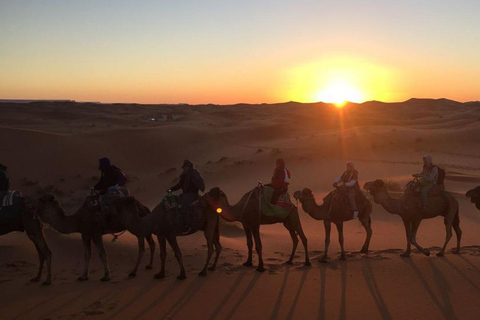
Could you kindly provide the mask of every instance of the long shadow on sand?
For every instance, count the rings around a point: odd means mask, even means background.
[[[184,294],[178,299],[176,303],[173,304],[169,310],[165,312],[165,314],[159,319],[175,319],[175,317],[183,308],[193,297],[197,293],[204,283],[206,279],[198,277],[193,280],[191,285],[186,289]],[[139,316],[134,319],[141,319],[142,315]]]
[[[478,291],[480,292],[480,287],[471,279],[458,267],[451,262],[448,258],[449,257],[444,257],[441,259],[439,259],[449,265],[450,267],[456,271],[459,275],[465,279],[467,283],[468,283]],[[469,260],[464,259],[466,258],[459,256],[463,259],[467,261]],[[477,268],[476,272],[480,271]]]
[[[226,296],[223,299],[215,310],[209,318],[209,320],[213,320],[216,318],[227,302],[229,302],[233,294],[241,283],[246,274],[245,272],[244,272],[239,275]]]
[[[320,280],[321,284],[320,291],[320,296],[319,309],[317,319],[320,320],[326,319],[325,308],[326,286],[326,269],[332,267],[327,264],[322,263],[320,266]],[[347,277],[347,263],[344,261],[340,262],[341,280],[341,300],[339,316],[340,320],[346,320],[346,299]]]
[[[236,311],[247,297],[254,287],[256,283],[261,276],[263,274],[256,272],[248,285],[242,295],[232,309],[228,314],[225,319],[230,319],[234,315]]]
[[[441,312],[446,319],[457,319],[453,312],[451,302],[448,296],[444,297],[445,308],[435,294],[432,289],[429,285],[424,276],[418,267],[417,267],[412,259],[400,259],[403,261],[409,266],[410,266],[415,273],[427,292],[430,296],[432,300]],[[434,277],[440,290],[445,290],[449,287],[444,277],[436,267],[434,268],[432,267],[434,273]],[[432,265],[434,264],[431,261],[428,262]],[[440,284],[437,282],[440,281]]]
[[[285,292],[287,282],[290,271],[290,266],[288,265],[287,264],[283,279],[277,299],[269,319],[273,320],[277,319],[279,310],[281,306],[282,299]]]
[[[362,269],[364,278],[368,288],[380,312],[382,319],[393,319],[382,296],[377,283],[371,263],[370,259],[365,259],[362,264]]]
[[[428,263],[429,263],[432,270],[433,275],[443,301],[443,306],[444,314],[447,319],[457,319],[448,293],[451,288],[442,272],[438,268],[431,259],[428,259]]]
[[[308,267],[303,270],[303,273],[298,286],[297,292],[296,292],[294,300],[287,316],[286,319],[293,319],[293,315],[301,293],[309,272],[311,268]]]

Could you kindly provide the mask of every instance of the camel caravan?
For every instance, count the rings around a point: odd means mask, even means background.
[[[318,204],[310,188],[293,192],[293,203],[288,191],[291,175],[283,159],[277,159],[270,185],[260,183],[242,196],[238,203],[231,205],[225,193],[217,186],[206,192],[203,179],[190,160],[185,160],[182,166],[183,171],[177,184],[168,189],[158,204],[152,211],[131,195],[125,187],[127,179],[122,170],[112,164],[108,158],[98,160],[101,177],[78,210],[73,215],[67,215],[54,194],[47,194],[36,197],[23,197],[19,191],[11,191],[6,166],[0,164],[0,235],[15,231],[24,231],[34,244],[39,256],[38,275],[30,281],[40,281],[45,261],[47,266],[47,277],[42,285],[51,285],[51,272],[52,254],[43,235],[43,223],[47,223],[62,234],[80,233],[83,241],[85,257],[83,274],[76,280],[84,281],[89,279],[89,265],[91,258],[91,242],[96,247],[104,267],[103,281],[110,281],[110,273],[102,236],[110,233],[117,237],[127,230],[138,238],[138,255],[136,263],[129,275],[135,277],[144,254],[146,240],[150,250],[150,259],[146,269],[152,269],[156,244],[153,235],[157,238],[160,250],[160,270],[154,277],[160,279],[165,277],[166,251],[167,241],[172,249],[180,268],[179,280],[187,278],[177,237],[190,235],[203,230],[207,244],[207,254],[205,265],[198,275],[203,276],[215,270],[221,251],[219,223],[220,218],[230,222],[237,221],[241,223],[245,232],[248,254],[244,266],[253,267],[253,244],[258,257],[257,272],[265,271],[262,255],[260,225],[282,223],[288,231],[292,240],[292,251],[286,264],[292,264],[300,238],[305,251],[304,266],[310,266],[307,238],[303,230],[297,207],[300,203],[303,210],[315,220],[323,220],[325,231],[325,247],[320,262],[327,263],[332,223],[337,227],[341,251],[340,259],[345,261],[343,223],[357,218],[365,229],[366,239],[359,253],[368,254],[372,231],[371,222],[372,204],[359,187],[358,173],[353,162],[348,162],[345,171],[333,183],[334,190],[322,199],[322,203]],[[389,213],[399,215],[405,226],[407,245],[402,257],[410,257],[412,243],[424,255],[430,255],[429,250],[420,246],[416,239],[417,231],[422,220],[440,216],[444,218],[446,233],[445,241],[437,256],[443,256],[454,229],[457,239],[457,246],[451,253],[460,253],[461,235],[458,201],[443,186],[445,171],[433,164],[432,157],[428,155],[423,158],[424,165],[421,172],[413,174],[413,180],[406,185],[401,196],[394,198],[390,196],[386,182],[380,179],[364,183],[363,189]],[[466,196],[480,209],[480,186],[466,192]],[[180,195],[174,193],[178,190],[183,190]],[[215,257],[210,265],[214,251]]]

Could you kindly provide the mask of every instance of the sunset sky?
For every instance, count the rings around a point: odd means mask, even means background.
[[[296,101],[302,102],[333,101],[339,97],[358,102],[370,100],[402,101],[412,98],[447,98],[459,101],[480,100],[480,0],[419,0],[295,1],[277,0],[249,1],[211,0],[139,1],[50,1],[0,0],[0,99],[70,99],[82,101],[156,103],[214,103],[218,104]]]

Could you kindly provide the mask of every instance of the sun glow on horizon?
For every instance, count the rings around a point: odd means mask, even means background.
[[[338,81],[329,85],[323,90],[317,93],[315,97],[318,101],[329,103],[333,103],[339,108],[343,107],[347,102],[353,102],[358,103],[363,102],[364,98],[363,94],[358,90],[354,87],[345,82]]]
[[[277,86],[278,97],[285,101],[294,101],[310,103],[318,102],[333,103],[338,107],[344,106],[347,101],[358,103],[370,100],[390,101],[395,98],[395,79],[399,79],[399,75],[396,69],[362,57],[338,54],[318,60],[299,64],[285,69],[281,85]]]

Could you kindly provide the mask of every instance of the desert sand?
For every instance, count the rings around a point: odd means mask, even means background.
[[[428,258],[415,250],[410,259],[399,257],[406,244],[403,224],[400,217],[388,213],[378,204],[373,204],[372,221],[373,235],[368,256],[358,253],[366,235],[359,221],[348,221],[344,226],[347,261],[339,261],[337,235],[333,228],[329,263],[317,263],[325,244],[323,222],[314,220],[300,209],[300,218],[309,243],[312,267],[303,266],[303,248],[300,244],[293,266],[284,264],[291,250],[291,239],[283,225],[261,226],[261,233],[267,272],[261,273],[241,265],[246,258],[246,241],[240,224],[221,222],[222,252],[217,270],[204,277],[197,277],[206,256],[205,240],[202,233],[180,238],[188,279],[177,281],[178,267],[170,247],[167,259],[167,277],[161,281],[152,278],[160,267],[157,250],[153,270],[141,269],[135,279],[127,278],[136,258],[136,238],[126,232],[113,244],[111,235],[104,236],[112,277],[109,283],[100,282],[102,265],[94,248],[89,282],[76,282],[83,269],[83,247],[79,234],[62,235],[46,224],[45,235],[53,255],[53,284],[47,287],[28,281],[35,275],[38,262],[34,246],[23,233],[11,233],[0,238],[0,309],[2,319],[461,319],[477,319],[480,312],[480,213],[464,195],[467,190],[480,185],[480,103],[460,103],[448,100],[412,99],[402,103],[371,102],[349,105],[340,110],[329,104],[297,104],[219,106],[95,104],[67,102],[0,103],[0,162],[7,165],[13,188],[28,196],[53,191],[69,215],[78,208],[99,176],[96,159],[107,156],[129,176],[128,187],[133,195],[152,209],[180,174],[182,161],[189,158],[203,175],[208,189],[217,186],[226,192],[232,204],[260,181],[269,182],[277,157],[283,157],[292,174],[291,193],[307,187],[313,190],[318,202],[331,190],[333,180],[344,171],[346,160],[353,160],[360,173],[360,183],[380,178],[401,189],[415,172],[420,171],[423,154],[433,154],[434,162],[446,169],[446,189],[454,194],[460,205],[460,226],[463,231],[461,255],[451,254],[456,238],[451,240],[444,258],[434,256],[444,242],[445,230],[442,217],[422,221],[417,241],[433,253]],[[148,253],[141,265],[147,265]]]

